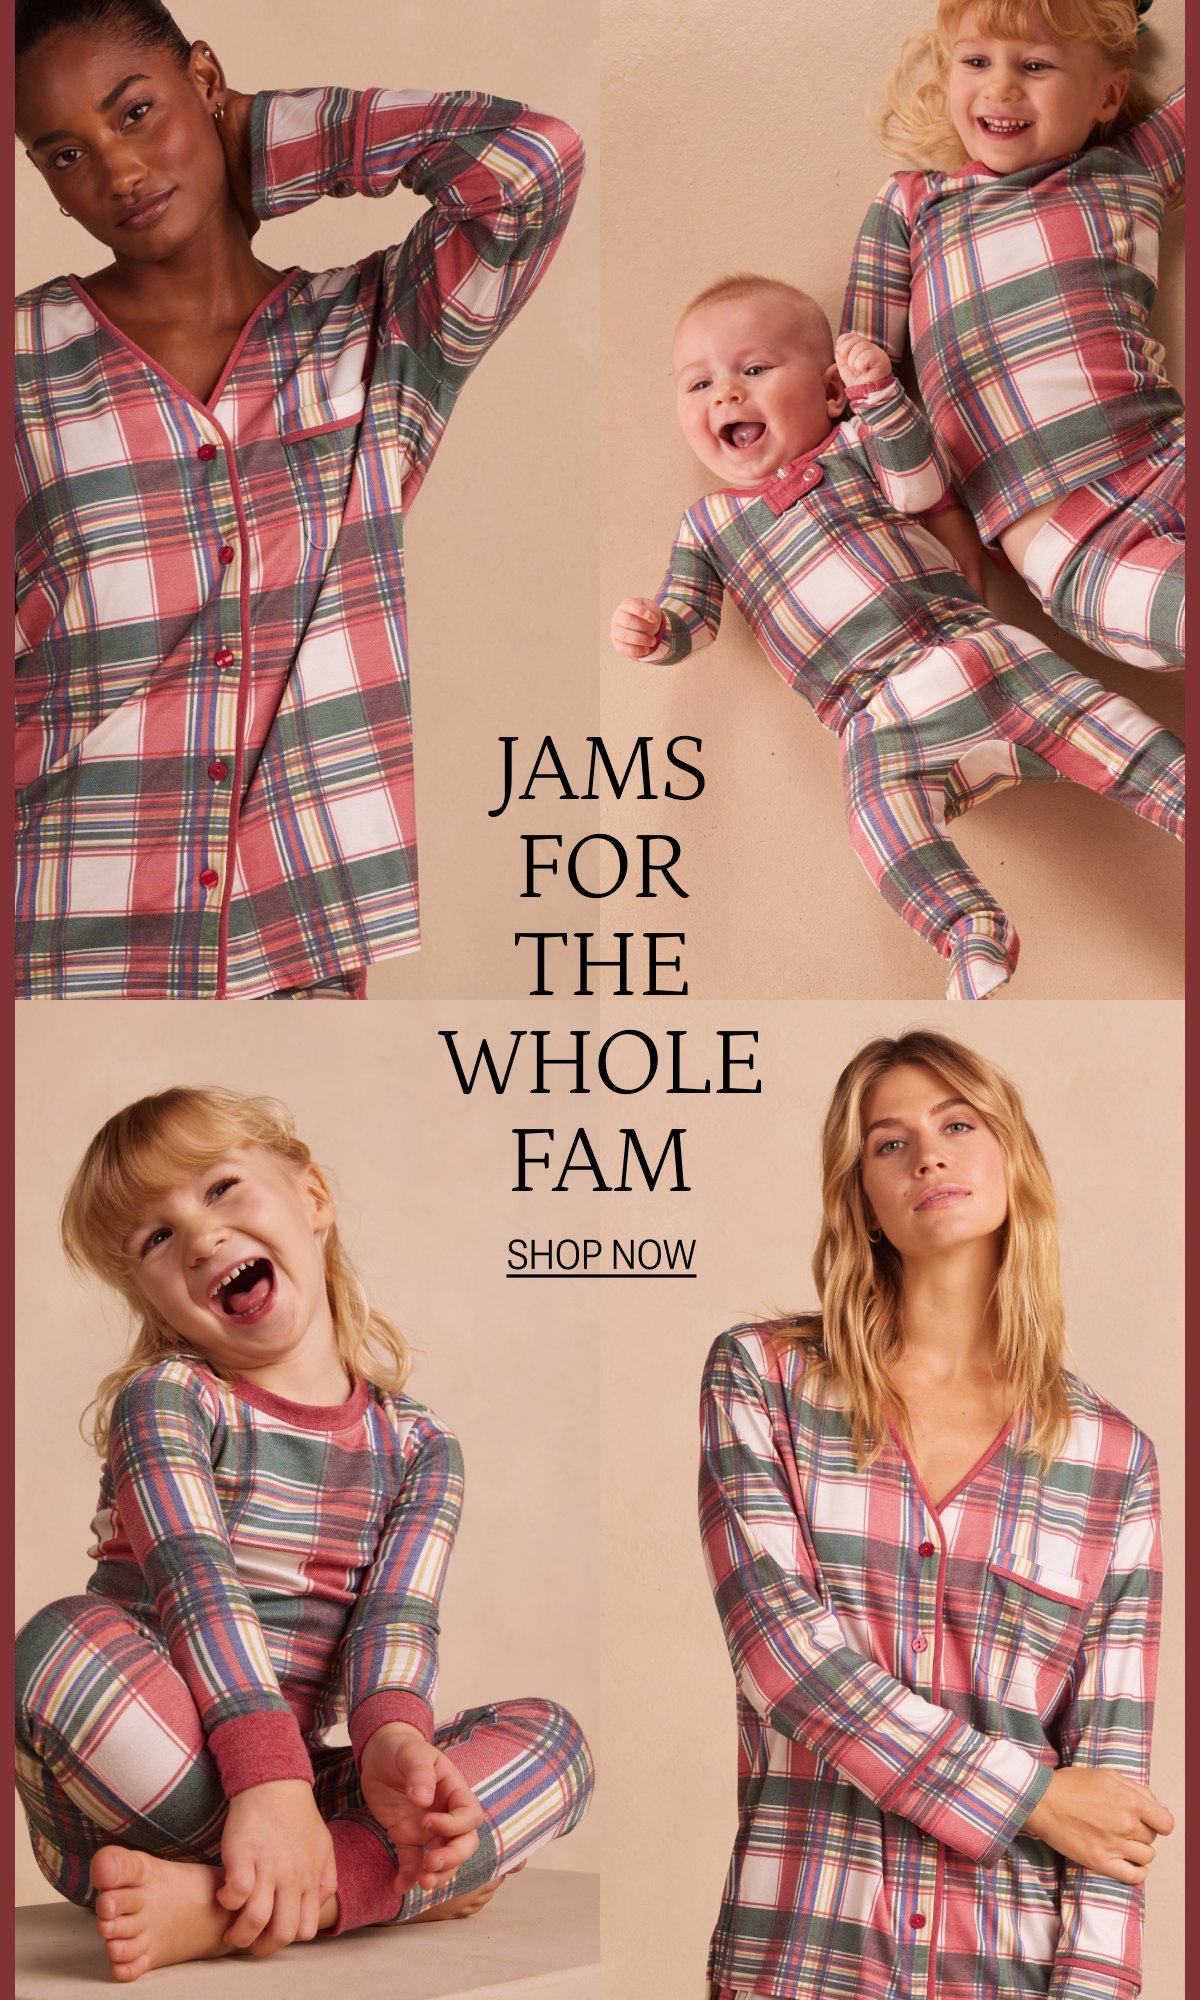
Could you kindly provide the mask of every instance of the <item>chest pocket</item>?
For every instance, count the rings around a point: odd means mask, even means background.
[[[1053,1667],[1065,1672],[1077,1653],[1091,1605],[1091,1595],[1079,1577],[1054,1571],[1023,1557],[1001,1551],[989,1561],[990,1586],[997,1596],[994,1602],[996,1629],[1003,1650],[1013,1657],[1024,1656],[1041,1670]]]
[[[306,427],[284,426],[280,438],[304,539],[313,548],[326,549],[336,541],[348,498],[356,462],[366,398],[366,383],[360,383],[348,393],[326,399],[320,421]]]

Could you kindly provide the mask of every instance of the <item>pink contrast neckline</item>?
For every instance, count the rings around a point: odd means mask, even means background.
[[[67,281],[99,325],[105,328],[118,342],[191,405],[211,416],[253,329],[261,316],[300,275],[300,266],[291,266],[282,274],[278,283],[263,297],[244,323],[227,358],[219,378],[207,400],[199,398],[112,321],[87,291],[76,274],[68,274]]]
[[[940,1519],[942,1510],[970,1484],[1007,1442],[1016,1421],[1015,1412],[980,1457],[942,1498],[936,1504],[931,1498],[904,1443],[891,1420],[887,1420],[889,1433],[902,1459],[909,1471],[924,1503],[935,1516]]]
[[[779,467],[753,488],[729,488],[723,490],[739,497],[751,499],[763,496],[781,477],[818,458],[835,442],[840,434],[840,425],[834,425],[818,444],[799,454]]]
[[[357,1422],[364,1413],[369,1393],[369,1384],[363,1376],[356,1376],[350,1397],[344,1403],[332,1405],[313,1405],[288,1399],[257,1385],[242,1376],[234,1376],[231,1385],[241,1400],[298,1428],[313,1430],[341,1430]]]

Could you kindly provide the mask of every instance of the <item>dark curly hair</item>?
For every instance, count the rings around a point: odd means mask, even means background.
[[[18,59],[59,29],[117,28],[138,44],[162,46],[173,54],[182,69],[190,58],[190,44],[161,0],[15,0],[15,55]]]

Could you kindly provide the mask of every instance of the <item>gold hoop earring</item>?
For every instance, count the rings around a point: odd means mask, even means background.
[[[882,1240],[883,1233],[881,1228],[877,1227],[871,1229],[870,1227],[867,1232],[868,1241],[874,1244]]]
[[[223,120],[225,113],[225,108],[224,104],[219,104],[213,115],[213,121],[219,124]]]
[[[59,209],[60,214],[69,217],[71,212],[68,208],[60,204]]]

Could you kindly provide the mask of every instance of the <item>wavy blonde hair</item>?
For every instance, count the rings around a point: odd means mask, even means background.
[[[1069,1421],[1065,1368],[1067,1351],[1059,1259],[1057,1203],[1046,1162],[1015,1086],[1000,1070],[974,1051],[934,1031],[912,1030],[898,1037],[873,1039],[857,1052],[838,1079],[822,1132],[823,1216],[812,1266],[820,1303],[820,1315],[799,1316],[773,1330],[816,1349],[816,1364],[842,1387],[860,1469],[882,1450],[889,1416],[909,1435],[908,1413],[889,1371],[901,1348],[902,1263],[887,1237],[871,1238],[873,1221],[862,1183],[865,1099],[880,1079],[901,1066],[926,1066],[953,1094],[975,1109],[1002,1143],[1009,1206],[992,1300],[997,1364],[1014,1393],[1016,1413],[1032,1418],[1030,1448],[1049,1461],[1065,1444]]]
[[[133,1319],[133,1340],[126,1359],[104,1377],[89,1408],[96,1411],[90,1435],[101,1456],[106,1451],[111,1407],[122,1386],[138,1371],[166,1358],[189,1357],[221,1370],[155,1317],[138,1284],[135,1260],[124,1247],[146,1206],[182,1179],[217,1163],[233,1149],[257,1145],[299,1173],[315,1165],[309,1149],[296,1133],[291,1113],[277,1100],[216,1087],[175,1087],[132,1103],[109,1119],[90,1143],[66,1194],[60,1224],[62,1244],[75,1269],[98,1277],[122,1296]],[[338,1354],[352,1374],[362,1373],[388,1391],[402,1388],[412,1366],[407,1342],[392,1322],[371,1305],[331,1221],[323,1235],[325,1277]]]
[[[1154,106],[1155,97],[1138,71],[1141,49],[1135,0],[939,0],[933,27],[907,40],[886,87],[886,108],[878,126],[885,143],[913,166],[954,171],[969,157],[949,117],[947,88],[952,46],[964,14],[974,11],[981,34],[1016,40],[1035,33],[1057,43],[1084,42],[1093,45],[1113,69],[1129,69],[1129,81],[1122,107],[1110,122],[1096,127],[1089,144],[1114,137],[1138,124]]]

